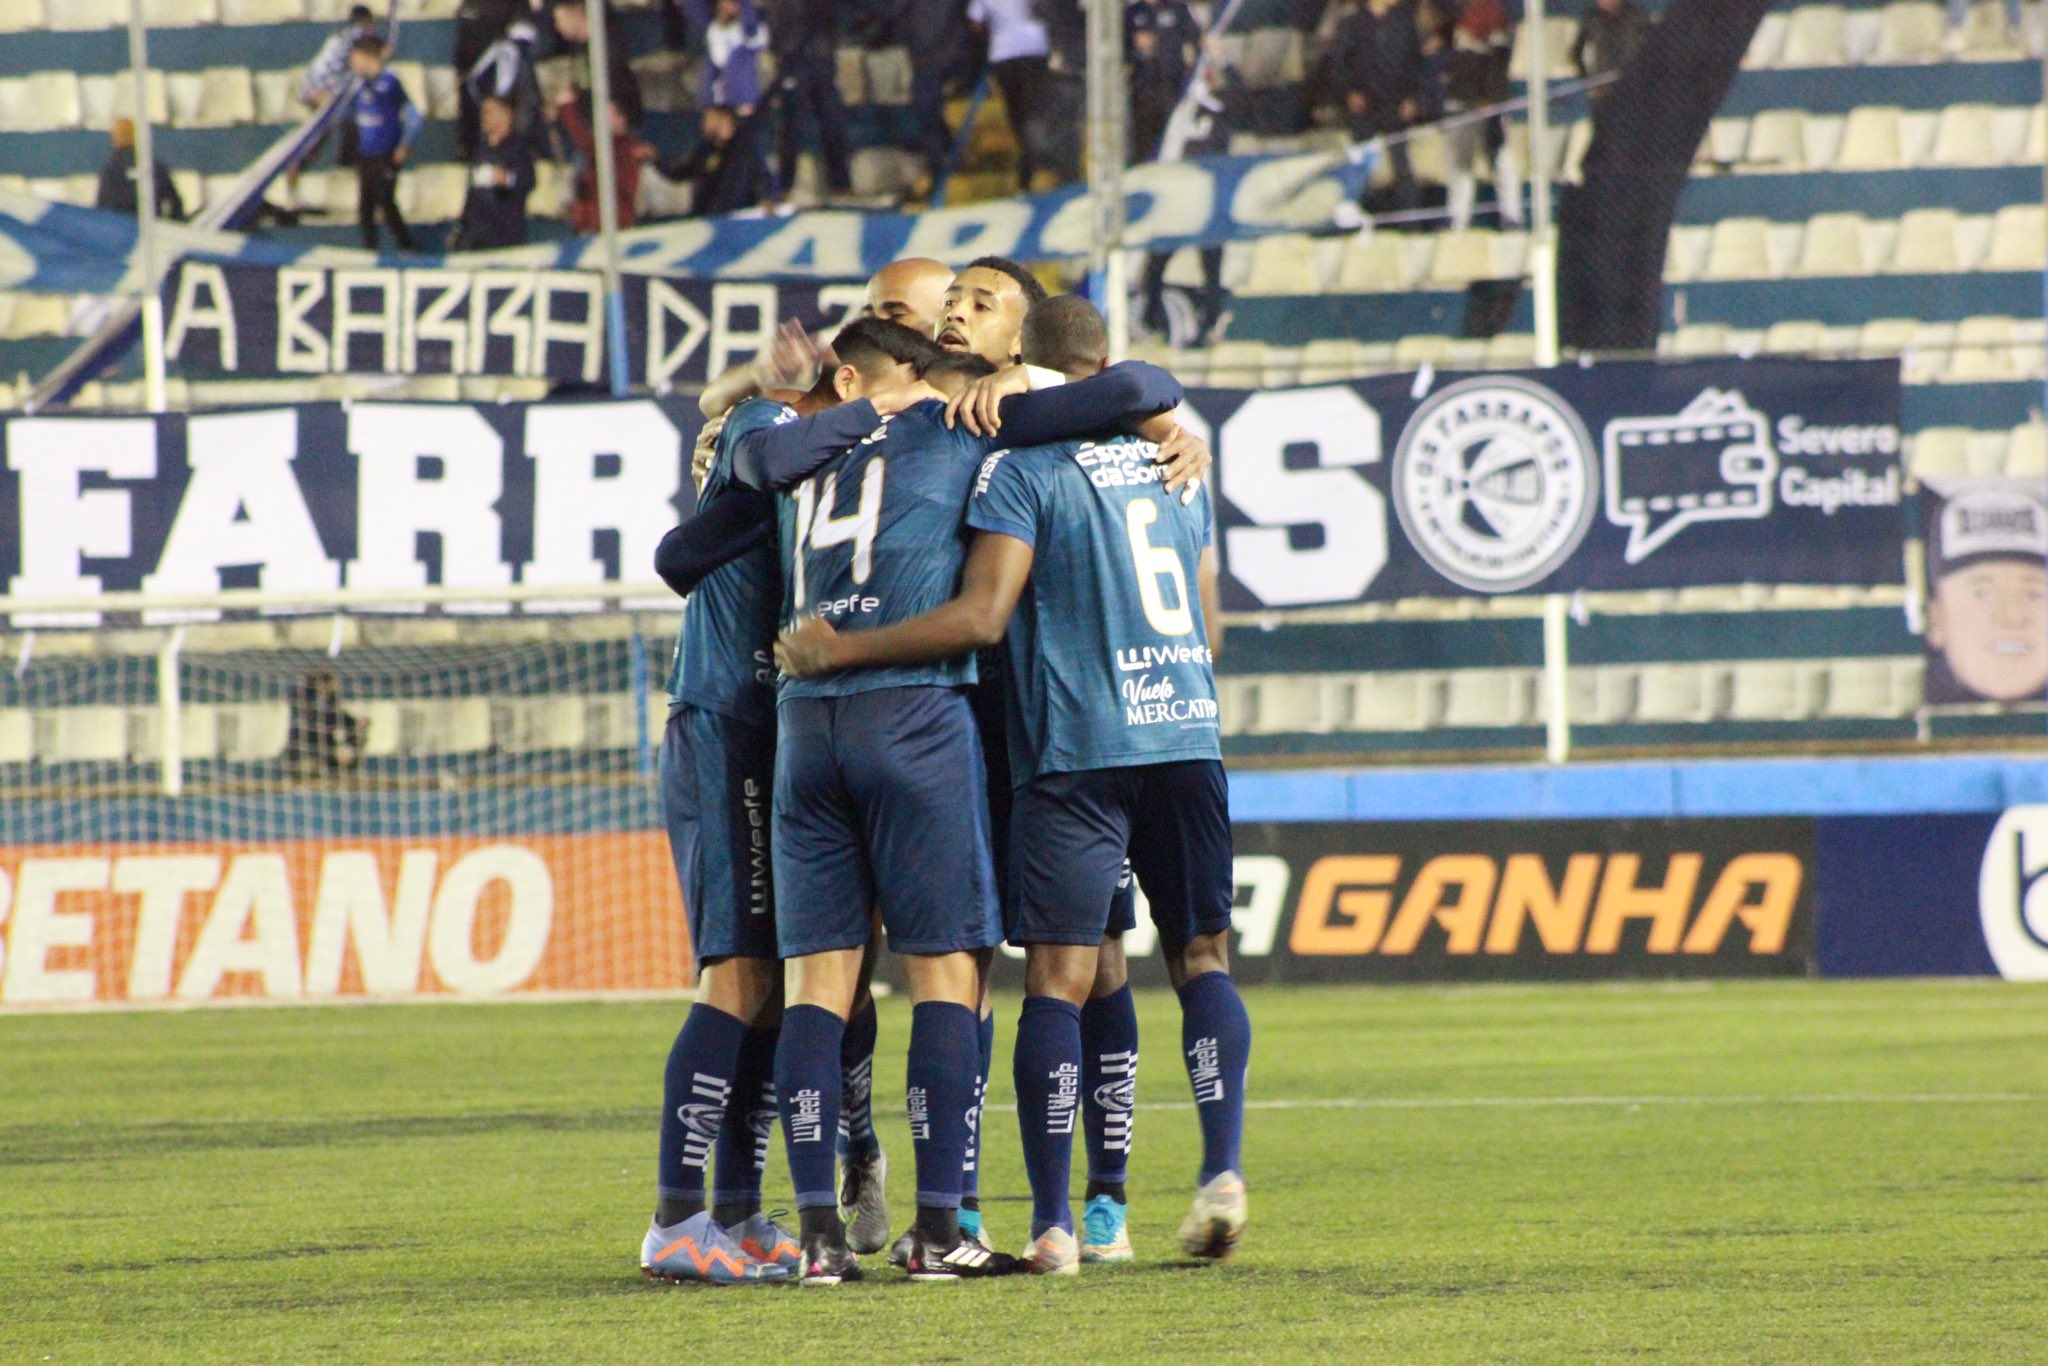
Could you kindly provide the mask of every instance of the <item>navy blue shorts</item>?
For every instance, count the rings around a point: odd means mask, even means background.
[[[1044,774],[1016,789],[1012,833],[1011,900],[1007,908],[1007,936],[1013,944],[1094,944],[1110,929],[1126,857],[1148,899],[1162,942],[1176,950],[1195,937],[1228,929],[1234,892],[1233,857],[1224,768],[1215,759]]]
[[[785,958],[862,946],[870,938],[869,907],[879,906],[889,945],[897,953],[932,954],[989,948],[1002,938],[992,865],[983,757],[968,701],[959,691],[936,687],[905,687],[838,697],[794,697],[779,703],[774,795],[774,855],[779,941]]]
[[[671,709],[659,758],[659,777],[663,811],[697,962],[735,956],[778,958],[770,846],[770,810],[776,742],[773,730],[687,704]]]

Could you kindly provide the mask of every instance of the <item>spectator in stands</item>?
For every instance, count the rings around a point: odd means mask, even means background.
[[[300,98],[307,108],[316,110],[332,98],[345,94],[354,79],[348,56],[358,40],[379,34],[368,6],[359,3],[351,8],[347,22],[329,36],[307,67],[301,81]],[[298,184],[303,168],[314,161],[325,148],[328,134],[324,134],[286,171],[285,192],[289,207],[295,210],[298,203]],[[351,167],[355,162],[355,124],[345,114],[339,121],[338,165]]]
[[[587,100],[592,89],[589,53],[589,20],[584,0],[553,0],[550,13],[556,38],[556,52],[569,55],[572,84]],[[645,111],[637,75],[630,64],[630,52],[616,9],[608,8],[606,12],[606,30],[610,94],[624,112],[629,125],[638,125]]]
[[[465,101],[479,109],[485,99],[505,101],[512,115],[514,133],[524,140],[537,136],[543,123],[542,94],[535,62],[538,28],[528,19],[519,19],[510,24],[499,38],[488,46],[466,72],[462,88]],[[470,143],[463,153],[464,160],[474,160],[474,126]]]
[[[358,222],[365,248],[378,250],[380,216],[400,250],[413,251],[413,240],[396,202],[397,178],[424,120],[395,74],[385,68],[387,51],[380,36],[361,36],[350,51],[350,67],[360,82],[349,106],[357,140]]]
[[[1963,52],[1967,44],[1967,26],[1971,5],[1970,0],[1945,0],[1946,28],[1944,48],[1951,56]],[[2025,42],[2030,52],[2037,56],[2041,54],[2042,37],[2038,32],[2029,34],[2025,24],[2020,0],[2003,0],[2007,42]]]
[[[367,724],[342,706],[338,679],[332,671],[323,667],[309,671],[294,692],[290,704],[285,763],[294,776],[313,777],[350,772],[358,766],[367,740]]]
[[[1398,135],[1418,116],[1422,57],[1418,17],[1412,0],[1368,0],[1339,21],[1331,70],[1345,112],[1349,134],[1356,142]],[[1418,204],[1418,191],[1405,138],[1385,144],[1394,179],[1394,208],[1412,211]]]
[[[581,99],[574,91],[565,91],[556,104],[562,130],[581,158],[567,219],[576,233],[596,234],[601,226],[595,158],[597,144]],[[655,156],[652,147],[634,137],[622,102],[614,98],[609,108],[608,126],[613,148],[617,226],[622,230],[635,226],[642,166]]]
[[[1157,159],[1169,121],[1186,88],[1196,61],[1202,31],[1183,0],[1130,0],[1125,17],[1130,106],[1129,155],[1133,164]]]
[[[1464,0],[1452,29],[1446,111],[1451,116],[1503,103],[1511,96],[1509,71],[1515,27],[1502,0]],[[1520,167],[1507,143],[1504,117],[1496,115],[1480,120],[1466,120],[1449,129],[1446,136],[1452,178],[1448,193],[1452,228],[1462,230],[1470,226],[1476,201],[1477,167],[1492,165],[1499,216],[1503,224],[1518,227],[1523,222]]]
[[[482,99],[479,118],[482,142],[472,163],[469,188],[453,249],[486,250],[526,245],[528,232],[526,204],[535,184],[535,168],[530,142],[518,132],[512,104],[494,95]]]
[[[777,172],[784,191],[793,185],[806,122],[814,129],[821,149],[825,184],[829,194],[843,195],[851,192],[850,146],[836,78],[835,37],[832,0],[769,0],[768,17],[771,50],[775,56],[780,127]]]
[[[949,88],[971,84],[978,75],[978,62],[967,32],[964,0],[906,0],[900,15],[900,41],[913,54],[911,104],[917,147],[926,160],[928,175],[935,185],[951,157],[955,136],[946,120],[945,103]]]
[[[986,31],[989,73],[1001,91],[1007,115],[1018,146],[1018,191],[1029,193],[1037,172],[1054,161],[1047,143],[1046,122],[1049,112],[1049,69],[1050,39],[1045,25],[1037,18],[1031,0],[970,0],[967,13],[969,23]]]
[[[754,0],[686,0],[685,11],[693,29],[702,30],[706,54],[701,101],[704,106],[727,105],[736,110],[742,120],[752,117],[762,100],[759,58],[768,45],[769,33]]]
[[[1175,345],[1195,345],[1214,331],[1223,309],[1224,294],[1221,285],[1222,247],[1199,248],[1203,285],[1195,297],[1192,327],[1174,321],[1167,309],[1164,279],[1171,253],[1148,252],[1143,278],[1141,323],[1148,330],[1163,334]],[[1223,61],[1215,43],[1210,45],[1210,60],[1195,90],[1195,105],[1183,154],[1190,158],[1226,154],[1232,136],[1244,116],[1246,88],[1237,73]]]
[[[723,215],[760,207],[774,199],[775,185],[768,168],[737,111],[726,105],[711,105],[702,114],[700,143],[686,159],[659,167],[664,178],[692,186],[691,215],[697,217]]]
[[[1592,6],[1583,14],[1572,48],[1572,60],[1580,75],[1588,78],[1623,69],[1647,35],[1652,19],[1636,0],[1593,0]],[[1594,91],[1592,98],[1601,98],[1605,91]]]
[[[516,19],[532,19],[531,0],[461,0],[454,19],[453,68],[465,76],[458,93],[459,105],[456,134],[458,155],[464,162],[472,159],[478,140],[479,102],[483,94],[471,88],[476,68]]]
[[[100,170],[95,205],[99,209],[133,216],[139,213],[137,157],[134,122],[126,116],[114,119],[110,131],[110,150]],[[182,199],[168,171],[159,158],[152,157],[155,211],[161,219],[182,220],[186,214]]]
[[[1930,650],[1924,696],[1929,703],[2039,701],[2048,691],[2048,566],[2048,510],[2038,494],[2023,489],[1967,486],[1935,502],[1928,528],[1928,600],[1925,637]]]

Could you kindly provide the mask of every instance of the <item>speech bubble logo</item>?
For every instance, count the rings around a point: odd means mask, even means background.
[[[1624,562],[1635,565],[1650,556],[1689,526],[1701,523],[1760,519],[1772,514],[1779,458],[1771,443],[1768,421],[1737,391],[1708,388],[1673,416],[1617,419],[1606,426],[1604,437],[1605,511],[1610,524],[1630,530]]]

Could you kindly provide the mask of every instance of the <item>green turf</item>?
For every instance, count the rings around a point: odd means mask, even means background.
[[[1177,1265],[1169,1246],[1194,1168],[1194,1122],[1184,1107],[1142,1113],[1132,1195],[1139,1265],[1062,1280],[914,1287],[889,1270],[838,1291],[648,1286],[634,1268],[652,1186],[654,1089],[680,1007],[674,1003],[390,1007],[0,1018],[0,1361],[608,1360],[988,1361],[1156,1357],[1375,1360],[2043,1361],[2048,1346],[2048,989],[1994,984],[1800,984],[1252,991],[1257,1102],[1366,1101],[1362,1106],[1256,1110],[1246,1145],[1255,1221],[1239,1258],[1221,1268]],[[1006,1247],[1021,1240],[1028,1215],[1012,1116],[990,1120],[988,1215]],[[1172,997],[1142,996],[1146,1104],[1184,1103]],[[911,1169],[898,1101],[906,1008],[884,1003],[882,1073],[899,1219]]]

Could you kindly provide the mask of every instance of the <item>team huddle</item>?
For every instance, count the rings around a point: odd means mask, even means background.
[[[865,316],[838,332],[807,390],[779,389],[773,365],[722,379],[706,391],[697,515],[664,538],[656,568],[687,599],[669,684],[671,707],[660,763],[663,805],[699,966],[698,994],[667,1059],[655,1213],[640,1254],[646,1276],[722,1284],[790,1280],[822,1286],[861,1278],[860,1256],[884,1251],[916,1281],[1077,1272],[1084,1261],[1130,1261],[1126,1191],[1139,1044],[1120,936],[1136,925],[1133,879],[1146,895],[1183,1013],[1182,1045],[1204,1151],[1180,1245],[1194,1257],[1227,1256],[1247,1221],[1240,1151],[1251,1027],[1227,966],[1233,868],[1211,646],[1214,572],[1205,447],[1171,420],[1183,394],[1170,374],[1141,362],[1108,366],[1104,320],[1084,299],[1050,296],[1015,263],[986,257],[958,274],[928,259],[894,262],[871,280]],[[995,1048],[987,985],[993,949],[1006,938],[1027,956],[1012,1070],[1034,1213],[1022,1255],[999,1254],[980,1214],[981,1108]],[[877,1021],[869,984],[884,934],[913,1000],[905,1090],[916,1177],[915,1221],[893,1244],[871,1093]],[[779,1117],[800,1226],[793,1235],[761,1211],[761,1180]],[[1089,1167],[1078,1227],[1068,1188],[1077,1118]]]

